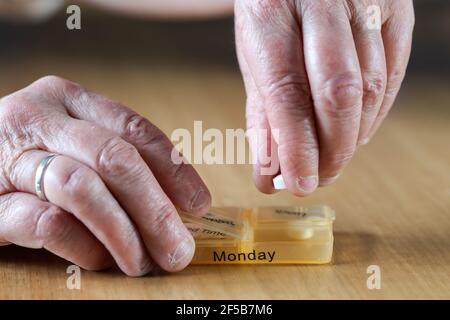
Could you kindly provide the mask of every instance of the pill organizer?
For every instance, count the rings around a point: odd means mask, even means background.
[[[323,264],[331,262],[333,247],[333,222],[335,218],[335,212],[328,206],[291,206],[289,207],[263,207],[243,209],[239,208],[211,208],[206,215],[199,217],[180,212],[182,220],[195,239],[196,248],[192,264]]]

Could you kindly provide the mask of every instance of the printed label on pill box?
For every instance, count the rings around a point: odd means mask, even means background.
[[[191,223],[185,223],[186,228],[187,228],[194,238],[195,239],[224,239],[228,236],[224,233],[219,231],[203,228]]]
[[[185,223],[186,228],[188,229],[194,238],[195,239],[224,239],[229,238],[225,233],[218,231],[202,227],[192,223]]]
[[[235,220],[221,216],[219,216],[210,212],[208,212],[208,213],[201,217],[201,219],[211,222],[215,224],[221,225],[225,225],[231,227],[235,227],[237,226],[237,222]]]
[[[271,263],[275,260],[276,251],[258,251],[254,249],[254,250],[247,252],[238,252],[240,253],[235,252],[217,251],[213,251],[213,262],[240,262],[263,261]]]
[[[284,215],[300,217],[305,217],[307,214],[307,212],[301,210],[292,210],[279,208],[275,208],[274,211],[274,213],[280,215]]]
[[[258,222],[265,222],[274,221],[282,219],[303,220],[330,220],[334,219],[334,212],[326,206],[313,206],[309,207],[297,206],[299,207],[294,206],[292,207],[261,207],[256,209],[258,214],[257,218]]]
[[[185,213],[180,213],[183,222],[202,229],[195,232],[200,232],[205,236],[208,232],[211,234],[215,231],[223,234],[229,237],[240,239],[246,236],[246,231],[247,229],[242,220],[240,220],[241,214],[241,209],[237,208],[227,208],[223,209],[211,208],[209,212],[199,218]]]

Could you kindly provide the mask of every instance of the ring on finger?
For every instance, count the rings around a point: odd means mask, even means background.
[[[42,159],[37,168],[35,178],[35,187],[36,193],[39,198],[44,201],[47,201],[47,198],[45,194],[44,185],[44,179],[45,173],[48,167],[53,160],[58,156],[60,155],[56,154],[51,154],[46,157]]]

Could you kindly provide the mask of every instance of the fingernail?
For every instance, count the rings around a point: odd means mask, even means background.
[[[340,175],[339,174],[333,177],[324,177],[319,179],[319,184],[320,186],[324,186],[329,185],[333,183],[338,179]]]
[[[145,261],[142,266],[141,269],[141,274],[144,275],[148,274],[153,272],[153,268],[154,269],[156,265],[154,264],[152,260],[148,259],[145,259]]]
[[[191,260],[194,254],[195,248],[195,243],[192,237],[188,236],[181,242],[179,244],[174,251],[170,254],[169,255],[169,264],[171,268],[175,268],[181,262],[187,260]]]
[[[204,189],[200,188],[196,193],[193,198],[192,198],[190,207],[191,211],[194,211],[202,208],[208,204],[210,200],[209,195]]]
[[[306,177],[299,177],[296,182],[299,190],[308,193],[313,191],[316,189],[318,181],[318,177],[316,176],[310,176]]]

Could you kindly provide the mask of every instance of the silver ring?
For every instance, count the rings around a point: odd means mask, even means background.
[[[58,155],[59,154],[52,154],[42,159],[36,171],[35,180],[35,187],[36,193],[39,198],[44,201],[47,201],[46,194],[45,196],[43,181],[44,183],[44,176],[47,169],[50,164]]]

